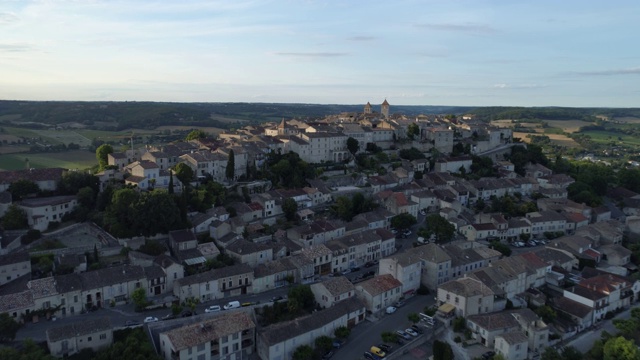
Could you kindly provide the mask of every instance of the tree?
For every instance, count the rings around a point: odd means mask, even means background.
[[[282,209],[287,219],[287,220],[292,221],[295,219],[296,211],[298,210],[298,206],[296,201],[292,198],[287,198],[283,201],[282,205]]]
[[[609,339],[605,344],[603,351],[604,356],[604,360],[640,360],[640,353],[638,349],[632,340],[628,340],[621,336]]]
[[[136,308],[136,311],[140,311],[144,309],[147,305],[147,303],[146,292],[144,288],[138,288],[133,291],[131,295],[131,299],[134,303]]]
[[[347,140],[347,148],[352,155],[355,155],[358,151],[360,147],[358,140],[355,139],[351,137],[350,136]]]
[[[535,310],[536,314],[541,317],[544,322],[549,323],[553,322],[557,316],[556,312],[550,306],[546,305],[539,307]]]
[[[38,195],[41,191],[38,185],[34,182],[29,180],[22,179],[13,182],[10,184],[7,190],[11,195],[13,201],[17,201],[21,200],[30,195]]]
[[[174,172],[170,171],[170,177],[168,187],[168,193],[170,194],[174,194],[174,186],[173,173]]]
[[[397,229],[407,229],[416,224],[417,223],[417,219],[412,215],[407,213],[402,213],[391,218],[390,222],[391,226]]]
[[[454,360],[454,356],[453,351],[451,347],[448,343],[437,340],[435,340],[433,344],[433,356],[434,360]]]
[[[112,146],[108,144],[101,144],[96,150],[96,156],[100,170],[103,170],[107,165],[108,167],[108,155],[113,153],[114,151]]]
[[[337,338],[341,339],[345,339],[349,337],[350,335],[350,329],[344,326],[340,326],[342,327],[338,327],[334,332],[334,336]]]
[[[415,324],[417,324],[420,320],[420,316],[416,313],[411,313],[407,316],[409,321]]]
[[[427,229],[429,236],[434,235],[437,242],[445,242],[450,241],[453,237],[455,233],[455,226],[443,217],[438,214],[433,214],[426,217],[426,221]]]
[[[205,138],[207,137],[207,135],[204,131],[196,129],[197,130],[192,130],[185,138],[186,142],[187,141],[195,140]]]
[[[295,350],[292,355],[292,359],[295,360],[307,360],[312,358],[313,356],[313,349],[308,345],[302,345],[295,349]]]
[[[235,170],[235,157],[233,149],[231,149],[230,151],[229,149],[229,154],[227,163],[225,171],[226,178],[231,181],[234,180]]]
[[[0,313],[0,342],[14,341],[16,334],[20,327],[20,324],[15,321],[13,317],[6,313]]]
[[[7,211],[2,219],[2,224],[5,230],[9,230],[22,229],[28,227],[28,222],[26,213],[14,203],[9,206]]]
[[[544,351],[541,356],[541,360],[563,360],[562,356],[561,356],[555,348],[551,347],[547,347]]]
[[[157,355],[151,343],[146,336],[145,331],[141,328],[123,330],[125,331],[121,339],[116,341],[106,349],[100,351],[91,358],[93,360],[110,360],[114,359],[131,360],[139,360],[143,359],[148,360],[161,360],[162,358]]]
[[[501,253],[505,256],[510,256],[512,252],[511,248],[509,246],[498,241],[495,241],[491,242],[489,247]]]
[[[415,123],[412,123],[408,125],[407,132],[407,136],[410,140],[414,140],[415,136],[419,135],[420,134],[420,130],[419,126]]]
[[[561,353],[563,360],[582,360],[584,356],[581,352],[574,347],[572,346],[567,346],[565,347],[564,347]]]
[[[11,347],[4,347],[4,346],[0,348],[0,359],[5,360],[5,359],[18,360],[55,360],[58,359],[46,353],[44,349],[40,346],[30,339],[26,339],[22,344],[19,351]]]
[[[78,190],[77,194],[77,198],[78,204],[87,210],[93,209],[95,205],[96,199],[96,194],[91,187],[87,186],[82,188]]]
[[[80,189],[87,187],[91,188],[96,195],[100,190],[100,180],[95,176],[87,172],[77,171],[68,171],[63,174],[61,179],[57,185],[57,190],[59,194],[66,195],[76,195]]]
[[[334,213],[341,219],[347,221],[351,221],[354,215],[352,209],[352,202],[348,197],[344,196],[339,196],[336,200],[335,204],[333,204],[331,208]]]
[[[193,171],[187,164],[183,163],[179,163],[174,166],[173,171],[177,177],[183,185],[183,186],[187,186],[195,179],[195,175]]]
[[[323,354],[330,350],[331,349],[333,345],[333,341],[331,337],[327,336],[321,336],[317,338],[316,338],[314,342],[316,349],[317,349]]]
[[[397,334],[393,332],[385,331],[387,332],[382,332],[381,335],[382,341],[386,343],[396,343],[398,338]]]
[[[293,300],[297,300],[301,307],[307,311],[311,311],[315,305],[315,298],[311,289],[309,285],[298,285],[298,286],[291,288],[288,293],[288,297],[289,301]]]

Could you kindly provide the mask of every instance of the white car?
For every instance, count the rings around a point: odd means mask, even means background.
[[[419,334],[414,330],[410,328],[405,329],[404,331],[412,336],[417,337]]]
[[[221,311],[221,307],[218,305],[211,305],[205,309],[205,313],[208,313],[217,312]]]
[[[147,317],[144,319],[144,323],[148,323],[157,322],[160,320],[156,317]]]
[[[393,306],[389,306],[388,308],[387,306],[386,313],[388,314],[392,314],[396,312],[397,308]]]

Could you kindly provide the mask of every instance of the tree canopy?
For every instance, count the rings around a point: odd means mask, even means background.
[[[110,154],[114,152],[113,148],[111,145],[107,144],[101,144],[96,150],[96,158],[98,162],[99,168],[101,170],[103,170],[107,165],[108,167],[108,154]]]
[[[450,241],[453,237],[455,233],[455,226],[443,217],[438,214],[433,214],[426,217],[426,223],[427,227],[426,231],[428,236],[435,235],[435,242],[445,242]]]
[[[205,138],[207,137],[207,135],[204,131],[197,129],[193,130],[185,137],[186,142],[187,141],[194,140]]]
[[[195,175],[192,169],[185,163],[179,163],[174,166],[173,171],[174,171],[176,176],[184,186],[188,186],[195,178]]]
[[[347,148],[352,155],[355,155],[358,151],[360,147],[358,140],[354,139],[356,138],[349,137],[347,140]]]
[[[29,180],[21,179],[11,183],[7,190],[11,195],[13,201],[19,201],[25,198],[30,195],[37,196],[41,191],[38,185],[34,182]]]
[[[226,178],[230,180],[234,180],[235,172],[235,155],[233,150],[232,148],[229,152],[228,159],[225,171]]]
[[[28,222],[26,213],[14,203],[9,206],[7,211],[2,219],[2,224],[4,229],[8,230],[23,229],[28,227]]]
[[[403,213],[393,216],[390,221],[391,225],[391,226],[397,229],[407,229],[416,224],[417,223],[417,219],[412,215],[407,213]]]

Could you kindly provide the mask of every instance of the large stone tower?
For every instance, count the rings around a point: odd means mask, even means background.
[[[364,106],[364,114],[371,114],[372,112],[372,108],[370,102],[366,102],[368,103]]]
[[[386,118],[390,117],[389,116],[389,104],[386,99],[385,99],[383,103],[381,105],[381,114]]]

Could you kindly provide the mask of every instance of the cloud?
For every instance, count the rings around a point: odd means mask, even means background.
[[[340,57],[349,55],[348,53],[334,52],[277,52],[274,54],[279,56],[296,57],[313,58],[328,57]]]
[[[347,40],[352,41],[371,41],[376,39],[376,37],[370,36],[351,36],[353,37],[348,37]]]
[[[515,84],[499,83],[493,85],[493,88],[498,89],[529,89],[544,88],[548,86],[546,85],[534,84]]]
[[[0,52],[26,52],[34,50],[34,49],[31,45],[25,44],[4,44],[0,43]]]
[[[636,68],[617,69],[597,71],[593,71],[577,72],[578,75],[593,76],[605,76],[628,75],[640,75],[640,67],[634,67]]]
[[[485,24],[469,23],[458,24],[452,23],[426,24],[416,24],[417,27],[440,31],[459,32],[490,34],[498,32],[498,30],[490,26]]]
[[[16,22],[20,19],[17,16],[11,13],[2,12],[1,14],[0,12],[0,25],[5,24],[14,23],[12,22]]]

